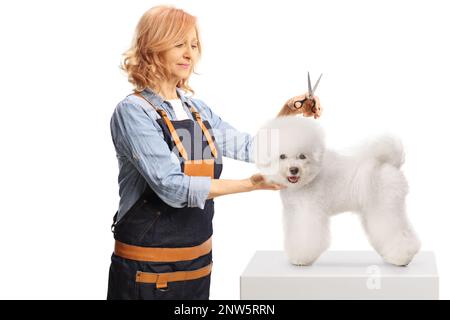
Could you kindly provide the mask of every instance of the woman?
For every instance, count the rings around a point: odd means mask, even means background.
[[[251,150],[252,140],[248,134],[239,132],[219,117],[202,101],[186,96],[185,92],[195,92],[188,86],[188,80],[201,54],[201,44],[195,18],[182,10],[166,6],[158,6],[147,11],[139,21],[131,48],[126,52],[122,67],[127,72],[129,80],[135,87],[135,93],[128,96],[118,104],[111,118],[111,132],[119,163],[119,181],[120,205],[114,218],[113,231],[116,242],[109,273],[108,299],[208,299],[212,261],[211,241],[214,206],[213,198],[224,195],[255,190],[279,190],[283,186],[266,183],[260,174],[241,180],[219,180],[222,168],[221,155],[253,163]],[[304,95],[291,98],[284,106],[278,115],[291,115],[302,112],[301,103],[293,103],[304,99]],[[316,98],[317,113],[303,113],[307,116],[320,116],[320,104]]]

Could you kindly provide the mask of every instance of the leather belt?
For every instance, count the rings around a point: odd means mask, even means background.
[[[152,262],[172,262],[193,260],[209,253],[212,249],[212,239],[210,238],[198,246],[191,247],[171,248],[165,248],[143,247],[125,244],[117,240],[115,242],[114,254],[123,258],[137,261]]]
[[[212,263],[202,268],[190,271],[182,271],[166,273],[151,273],[139,271],[136,274],[136,282],[143,283],[156,283],[156,289],[162,289],[167,288],[169,282],[180,281],[184,281],[198,279],[206,276],[210,274],[212,267]]]

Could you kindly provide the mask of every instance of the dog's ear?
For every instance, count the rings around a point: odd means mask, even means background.
[[[268,128],[263,128],[258,131],[253,144],[253,153],[256,165],[259,167],[268,167],[272,165],[273,159],[279,151],[279,139],[277,130],[272,130]]]
[[[266,168],[270,166],[272,161],[271,160],[270,155],[261,148],[255,148],[255,154],[254,158],[255,160],[255,164],[259,167]]]
[[[313,151],[312,155],[314,160],[318,162],[321,162],[323,157],[323,149],[321,148],[317,148]]]

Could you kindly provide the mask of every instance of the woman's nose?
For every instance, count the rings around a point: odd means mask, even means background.
[[[186,57],[191,58],[192,56],[192,48],[189,46],[188,45],[184,53],[184,57]]]

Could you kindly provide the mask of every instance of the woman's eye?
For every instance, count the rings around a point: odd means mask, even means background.
[[[177,44],[176,47],[180,48],[184,46],[184,43],[180,43],[182,44]],[[196,45],[191,45],[192,48],[195,49],[199,46]]]
[[[280,159],[283,159],[281,160],[286,159],[286,155],[285,154],[281,154],[280,157]]]
[[[306,157],[304,154],[300,154],[298,157],[298,158],[303,160],[307,158]]]

